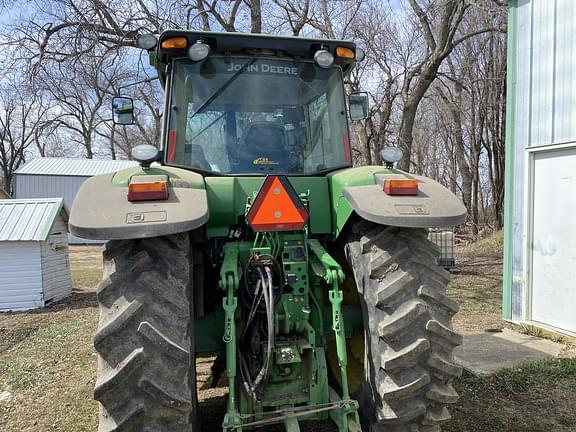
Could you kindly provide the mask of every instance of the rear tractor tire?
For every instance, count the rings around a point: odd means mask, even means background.
[[[193,310],[189,234],[183,233],[170,236],[144,239],[109,241],[104,250],[104,279],[98,288],[99,324],[94,343],[98,356],[97,380],[93,395],[100,405],[99,432],[125,431],[134,432],[189,432],[193,430],[197,412],[194,353],[192,335]]]
[[[346,258],[354,276],[361,303],[365,330],[364,372],[361,384],[352,395],[358,400],[365,429],[370,431],[403,432],[439,432],[440,424],[451,417],[445,405],[457,402],[458,396],[451,384],[454,378],[459,377],[463,369],[453,363],[453,349],[462,343],[462,337],[452,330],[451,319],[458,310],[458,304],[447,297],[445,292],[449,279],[449,273],[437,265],[438,248],[427,239],[427,230],[380,226],[366,221],[358,221],[344,240]]]

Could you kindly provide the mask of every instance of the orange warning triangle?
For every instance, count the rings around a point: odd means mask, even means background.
[[[260,232],[267,231],[283,231],[302,230],[308,218],[308,212],[287,178],[284,176],[267,176],[247,214],[247,221],[254,231]]]

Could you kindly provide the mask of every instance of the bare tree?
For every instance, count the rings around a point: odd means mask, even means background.
[[[496,229],[501,227],[503,189],[504,138],[503,130],[505,87],[505,36],[498,32],[486,32],[464,41],[455,48],[438,73],[438,78],[431,87],[431,94],[436,96],[432,107],[424,100],[422,110],[427,112],[433,123],[420,124],[423,120],[419,118],[416,123],[414,134],[416,138],[418,129],[439,130],[449,150],[443,157],[453,165],[448,183],[459,193],[468,209],[472,232],[476,233],[481,225],[493,222]],[[487,13],[481,9],[476,9],[467,17],[466,26],[470,29],[502,26],[505,19],[505,13]],[[414,143],[416,147],[413,162],[417,169],[421,169],[417,152],[422,145],[415,137]],[[428,141],[435,140],[429,136]]]
[[[10,91],[4,91],[0,96],[0,169],[2,173],[2,179],[3,187],[8,193],[12,192],[13,173],[25,162],[29,147],[33,145],[37,129],[48,109],[42,103],[38,93],[16,88]]]
[[[93,62],[84,62],[42,71],[41,80],[54,101],[59,107],[59,114],[52,119],[52,124],[61,130],[65,130],[73,141],[84,148],[84,156],[89,159],[93,158],[95,153],[94,144],[97,129],[101,126],[103,119],[100,112],[110,93],[110,81],[103,79],[103,75],[98,73],[102,67],[104,59],[93,59]]]
[[[406,70],[402,90],[402,97],[403,103],[401,121],[398,133],[398,141],[407,156],[399,166],[403,169],[409,169],[416,114],[419,105],[430,86],[437,77],[438,72],[443,62],[451,53],[456,46],[468,39],[483,33],[501,30],[493,27],[477,29],[469,32],[463,32],[461,25],[472,4],[464,0],[446,0],[425,2],[425,8],[416,0],[409,0],[410,5],[418,21],[423,39],[427,49],[425,54],[421,60]]]
[[[392,13],[390,9],[374,4],[368,3],[355,15],[354,20],[349,26],[354,38],[363,46],[366,52],[366,60],[358,65],[350,78],[351,84],[351,90],[367,90],[371,97],[371,107],[369,117],[363,124],[363,130],[360,134],[364,164],[380,164],[380,150],[386,144],[392,142],[395,131],[393,120],[395,103],[400,93],[399,88],[401,75],[397,67],[397,53],[402,51],[401,42],[396,36],[399,30],[390,15]],[[367,88],[363,88],[364,83],[370,83]]]

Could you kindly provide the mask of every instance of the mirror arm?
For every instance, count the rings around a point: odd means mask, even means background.
[[[142,80],[135,82],[129,83],[118,87],[118,92],[117,96],[122,98],[121,93],[120,95],[122,89],[136,85],[144,83],[148,83],[156,80],[159,79],[159,76],[155,76],[157,77],[153,77]]]

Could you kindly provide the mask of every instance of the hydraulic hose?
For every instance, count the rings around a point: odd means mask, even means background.
[[[263,296],[263,292],[259,292],[262,285],[262,279],[259,279],[256,283],[255,293],[247,321],[242,332],[241,339],[245,336],[247,330],[250,326],[253,320],[256,315],[258,308]]]
[[[274,311],[273,292],[272,273],[269,267],[265,266],[267,279],[259,266],[257,269],[262,282],[262,290],[266,309],[267,321],[267,327],[268,338],[266,358],[265,362],[251,386],[251,394],[254,399],[256,390],[268,375],[270,366],[272,362],[272,356],[274,345],[274,338],[275,334],[274,329]]]

